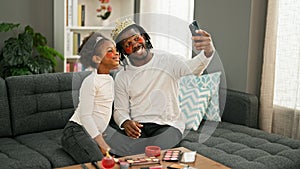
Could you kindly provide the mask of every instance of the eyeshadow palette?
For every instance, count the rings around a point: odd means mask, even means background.
[[[164,152],[162,159],[163,161],[172,162],[178,162],[181,158],[182,152],[179,150],[168,150]]]
[[[139,158],[131,158],[119,159],[118,163],[119,161],[119,163],[123,161],[127,161],[125,162],[129,163],[130,166],[144,165],[151,164],[160,164],[160,159],[153,157],[143,157]]]

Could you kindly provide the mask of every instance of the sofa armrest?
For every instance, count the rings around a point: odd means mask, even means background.
[[[230,122],[231,123],[243,125],[254,128],[258,128],[258,99],[256,95],[237,91],[228,89],[227,88],[226,101],[222,117],[222,121]]]

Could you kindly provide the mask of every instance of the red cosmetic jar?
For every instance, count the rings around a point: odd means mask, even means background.
[[[156,157],[160,156],[161,152],[161,148],[158,146],[148,146],[145,148],[145,152],[146,156],[151,157]]]

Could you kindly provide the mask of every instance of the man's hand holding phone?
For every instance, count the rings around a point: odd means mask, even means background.
[[[211,57],[215,49],[213,44],[212,42],[211,35],[207,32],[201,29],[200,28],[200,27],[196,20],[194,20],[189,26],[190,30],[192,34],[192,40],[194,41],[194,45],[195,49],[199,51],[204,50],[204,53],[206,57]]]
[[[200,29],[200,27],[197,21],[195,19],[189,26],[192,36],[201,36],[201,35],[198,30]]]

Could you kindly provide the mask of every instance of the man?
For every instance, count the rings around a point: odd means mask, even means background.
[[[146,145],[156,145],[164,149],[172,148],[180,142],[185,127],[181,117],[178,100],[178,81],[180,77],[192,74],[198,75],[202,73],[209,63],[215,50],[210,34],[203,30],[198,30],[197,33],[203,36],[193,36],[195,49],[201,51],[197,56],[192,59],[187,60],[182,57],[171,54],[167,52],[159,51],[154,50],[150,41],[150,37],[142,27],[136,24],[131,20],[126,19],[122,22],[117,22],[115,28],[112,32],[112,37],[115,41],[119,50],[124,68],[118,72],[115,78],[114,120],[122,132],[130,138],[120,139],[118,143],[112,143],[114,148],[119,147],[119,152],[122,155],[127,155],[143,153]]]

